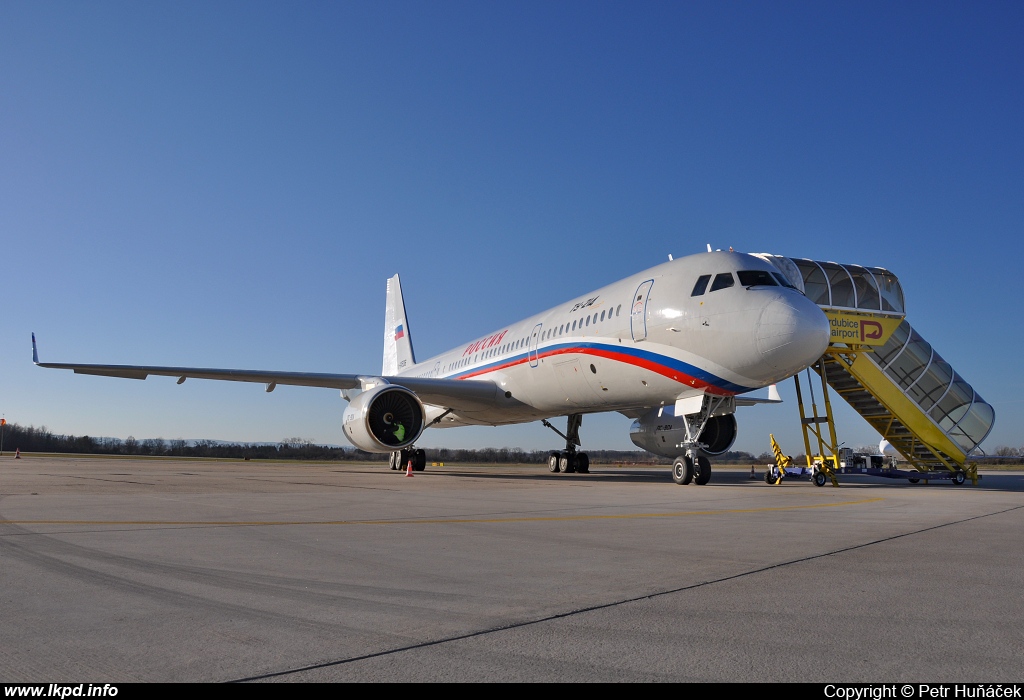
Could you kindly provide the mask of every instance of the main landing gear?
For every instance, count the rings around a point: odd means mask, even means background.
[[[566,448],[560,452],[551,452],[548,457],[548,467],[550,472],[555,473],[561,472],[566,473],[589,473],[589,456],[584,452],[578,452],[577,447],[581,445],[579,438],[579,431],[582,421],[582,414],[572,414],[567,417],[567,434],[564,434],[546,420],[542,420],[542,424],[551,429],[566,440]]]
[[[389,458],[389,465],[391,470],[405,470],[410,460],[412,461],[412,465],[413,471],[424,471],[426,465],[424,449],[406,448],[399,451],[391,452]]]

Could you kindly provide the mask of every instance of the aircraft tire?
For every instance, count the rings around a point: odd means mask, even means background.
[[[548,461],[548,465],[549,471],[553,473],[557,473],[560,471],[559,460],[559,454],[555,452],[549,453]]]
[[[672,473],[672,478],[675,483],[681,485],[689,484],[693,477],[693,465],[691,460],[688,456],[685,455],[677,457],[673,464]]]
[[[413,454],[413,471],[425,471],[426,465],[426,460],[425,451],[422,449],[416,449]]]
[[[703,456],[697,456],[694,472],[694,483],[697,485],[705,485],[710,481],[711,475],[711,465],[709,460]]]
[[[401,458],[401,452],[395,451],[389,452],[389,466],[391,470],[396,470],[400,467],[398,465]]]
[[[577,456],[576,473],[589,473],[589,456],[585,453],[580,453]]]
[[[572,453],[564,452],[560,454],[559,463],[559,467],[563,473],[574,473],[576,470],[576,458]]]

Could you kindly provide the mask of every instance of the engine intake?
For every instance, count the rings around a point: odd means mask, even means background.
[[[715,416],[710,419],[698,438],[701,443],[708,445],[702,451],[712,455],[719,455],[729,450],[735,441],[738,431],[738,425],[733,413],[721,416]]]
[[[358,448],[371,452],[391,452],[410,446],[418,439],[424,427],[424,409],[416,394],[404,387],[393,385],[381,385],[362,392],[350,402],[343,415],[343,431],[347,439]]]
[[[686,439],[685,423],[683,418],[672,415],[672,407],[665,407],[660,417],[656,410],[634,421],[630,429],[630,437],[633,443],[643,449],[658,455],[673,458],[682,454],[682,450],[676,446]],[[708,455],[719,455],[729,450],[736,439],[738,428],[734,413],[711,417],[697,440],[708,446],[701,451]]]

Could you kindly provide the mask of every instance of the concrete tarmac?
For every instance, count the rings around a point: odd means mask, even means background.
[[[772,487],[742,471],[717,470],[709,486],[675,486],[666,470],[594,466],[590,475],[551,475],[544,466],[431,468],[410,478],[379,465],[25,456],[18,461],[0,457],[0,676],[6,682],[247,681],[644,681],[1021,682],[1024,672],[1024,472],[989,472],[977,487],[846,477],[841,488],[793,481]]]

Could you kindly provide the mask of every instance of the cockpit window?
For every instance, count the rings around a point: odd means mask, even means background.
[[[696,296],[703,295],[707,289],[708,283],[711,279],[711,275],[703,275],[698,278],[691,294],[691,296]]]
[[[748,270],[746,271],[739,271],[737,274],[739,279],[740,285],[745,287],[758,286],[778,286],[778,284],[768,271],[760,270]]]
[[[772,274],[775,278],[782,286],[787,287],[791,289],[797,289],[786,277],[786,276],[780,273],[772,272]]]
[[[710,291],[712,292],[733,286],[735,282],[733,275],[730,273],[719,273],[714,279]]]

